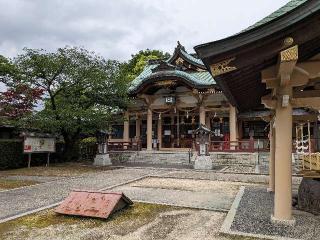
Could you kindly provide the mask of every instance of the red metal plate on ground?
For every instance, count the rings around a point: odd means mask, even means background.
[[[71,215],[83,216],[103,218],[107,219],[111,214],[129,205],[133,204],[131,200],[126,197],[123,193],[113,192],[89,191],[75,190],[77,191],[72,191],[69,195],[55,210],[56,213]]]

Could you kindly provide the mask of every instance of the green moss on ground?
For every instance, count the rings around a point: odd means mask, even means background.
[[[162,212],[171,210],[176,208],[170,206],[140,203],[136,203],[132,206],[121,210],[114,214],[107,220],[102,219],[72,216],[63,215],[55,213],[53,209],[46,210],[10,221],[0,224],[0,239],[5,239],[8,234],[12,235],[17,231],[24,228],[24,235],[31,231],[36,231],[39,229],[61,225],[76,225],[82,228],[94,228],[98,227],[109,228],[115,228],[115,234],[124,235],[144,225],[153,220]]]
[[[27,186],[33,185],[38,183],[40,183],[36,181],[22,180],[14,180],[4,179],[0,179],[0,190],[4,190],[17,188]]]

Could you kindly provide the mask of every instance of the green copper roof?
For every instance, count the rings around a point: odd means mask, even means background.
[[[248,30],[250,30],[258,27],[276,19],[293,10],[302,4],[308,1],[309,0],[292,0],[285,5],[271,14],[259,21],[253,25],[247,28],[240,32],[250,31]]]
[[[190,54],[185,50],[184,46],[181,45],[179,41],[178,42],[177,48],[176,46],[174,53],[171,56],[167,61],[168,63],[172,63],[179,55],[184,59],[190,63],[195,65],[203,69],[205,69],[205,66],[201,59],[195,57]]]
[[[174,76],[176,77],[180,77],[184,79],[191,84],[197,86],[203,87],[210,86],[216,84],[216,83],[209,72],[205,71],[197,72],[187,72],[179,70],[166,70],[162,71],[152,72],[152,68],[153,69],[160,65],[158,64],[155,64],[151,65],[147,65],[139,76],[132,81],[129,88],[129,92],[132,92],[136,90],[141,84],[150,79],[152,79],[160,77],[170,77]]]
[[[204,66],[204,65],[201,59],[196,58],[186,52],[187,51],[181,50],[182,55],[188,60],[194,63]]]
[[[129,90],[130,93],[134,92],[145,82],[152,79],[162,78],[168,77],[168,78],[172,77],[183,78],[187,82],[196,87],[210,87],[216,83],[209,72],[205,70],[203,71],[184,71],[181,66],[175,66],[175,60],[179,57],[183,58],[186,61],[201,69],[206,69],[201,59],[199,59],[186,52],[185,48],[179,42],[173,54],[169,59],[165,61],[159,60],[154,60],[149,62],[145,67],[141,74],[130,83]],[[160,67],[155,70],[158,66]]]

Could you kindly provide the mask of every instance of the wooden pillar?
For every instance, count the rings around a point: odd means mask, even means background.
[[[269,186],[268,191],[270,192],[274,192],[275,188],[275,131],[273,122],[270,122],[270,134],[269,132],[270,140],[270,151],[269,168]]]
[[[180,120],[179,111],[177,111],[177,125],[176,123],[177,129],[176,128],[177,131],[177,147],[180,147]]]
[[[272,217],[273,222],[286,223],[290,224],[294,222],[292,216],[292,106],[289,99],[287,104],[283,105],[284,97],[282,96],[292,96],[292,87],[280,87],[277,91],[277,99],[275,121],[275,133],[276,131],[275,140],[275,184],[274,207],[274,214]]]
[[[242,120],[238,120],[237,129],[237,135],[238,133],[237,137],[239,141],[240,140],[243,138],[243,121]]]
[[[148,151],[152,150],[152,113],[151,109],[148,108],[147,115],[147,149]]]
[[[205,119],[206,113],[205,115],[205,110],[204,106],[200,106],[199,109],[199,126],[200,124],[204,125],[206,124]]]
[[[136,121],[136,134],[135,136],[137,140],[139,140],[141,135],[141,120],[140,116],[137,116]]]
[[[230,105],[229,114],[229,118],[230,136],[230,141],[233,142],[237,141],[238,134],[237,133],[237,119],[236,108],[234,106]],[[231,144],[231,149],[234,149],[234,144]]]
[[[127,110],[124,114],[124,122],[123,137],[123,141],[125,142],[129,142],[129,113]]]
[[[170,129],[171,133],[170,138],[170,142],[171,148],[174,148],[175,143],[174,138],[175,134],[174,132],[175,118],[172,112],[171,112],[170,116],[171,118],[171,122]]]
[[[222,117],[218,120],[220,120],[220,135],[223,135],[224,137],[224,131],[223,122],[224,122]]]
[[[159,150],[161,149],[162,145],[162,120],[161,118],[159,119],[158,120],[157,133],[159,146]]]
[[[205,123],[206,127],[210,129],[211,131],[211,124],[210,119],[211,121],[209,114],[207,114],[209,115],[205,117]]]

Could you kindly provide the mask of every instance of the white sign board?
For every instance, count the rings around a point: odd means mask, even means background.
[[[170,136],[171,134],[171,130],[165,130],[164,133],[165,136]]]
[[[24,153],[31,153],[50,152],[55,152],[55,138],[50,138],[32,137],[26,137],[24,141]]]

